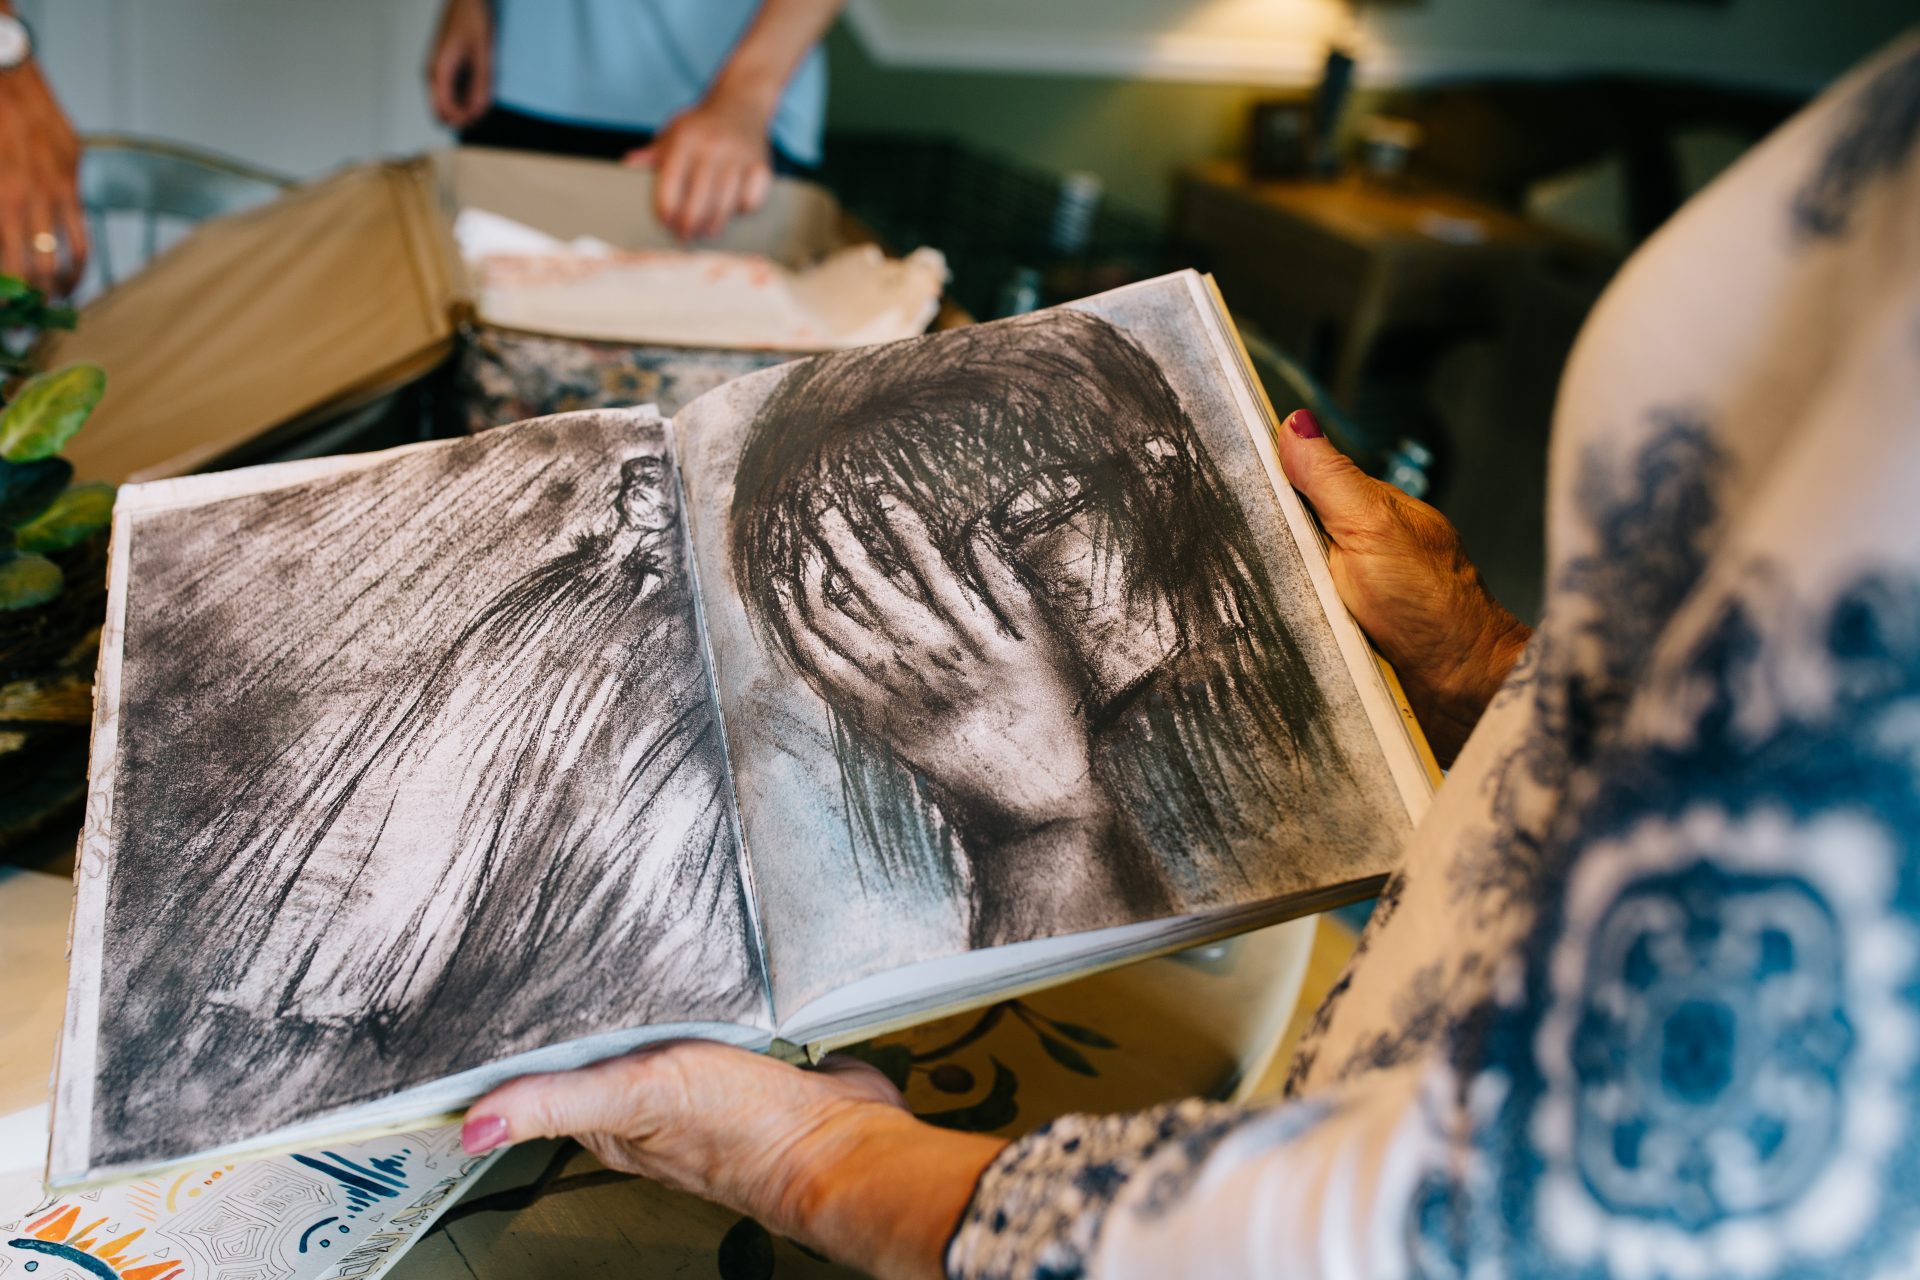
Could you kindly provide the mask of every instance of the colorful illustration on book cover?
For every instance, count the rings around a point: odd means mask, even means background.
[[[52,1280],[345,1280],[373,1276],[428,1225],[485,1164],[462,1153],[456,1128],[450,1127],[334,1146],[324,1151],[241,1164],[217,1164],[64,1196],[32,1206],[0,1205],[0,1276]]]

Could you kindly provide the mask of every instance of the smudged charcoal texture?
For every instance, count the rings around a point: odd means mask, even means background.
[[[606,426],[524,427],[286,489],[142,517],[134,531],[96,1127],[99,1161],[156,1158],[237,1139],[555,1041],[664,1020],[757,1020],[765,999],[747,928],[717,725],[694,621],[672,469],[663,434],[609,418]]]
[[[1063,310],[810,361],[737,385],[723,416],[691,412],[689,471],[704,570],[723,557],[741,608],[708,611],[727,688],[743,810],[768,929],[779,1007],[861,971],[997,944],[1252,902],[1385,870],[1409,825],[1383,756],[1184,280],[1089,302],[1108,314]],[[828,911],[801,890],[824,873],[847,887]],[[808,812],[806,837],[755,839],[755,820],[792,827]],[[964,917],[950,933],[938,914],[952,900]]]

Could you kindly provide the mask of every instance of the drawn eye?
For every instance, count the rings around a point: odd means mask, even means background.
[[[1168,478],[1184,472],[1188,465],[1188,457],[1178,442],[1166,435],[1155,435],[1147,439],[1142,446],[1148,469],[1161,478]]]
[[[1036,472],[1021,488],[1002,502],[991,518],[994,529],[1007,542],[1017,544],[1057,528],[1070,520],[1087,505],[1089,495],[1083,479],[1070,471]]]

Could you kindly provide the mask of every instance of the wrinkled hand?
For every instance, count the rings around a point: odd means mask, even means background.
[[[1075,662],[1047,624],[1028,589],[987,532],[976,533],[966,549],[986,591],[974,591],[947,563],[922,522],[904,504],[884,504],[898,564],[883,568],[839,510],[829,508],[820,516],[821,546],[808,566],[797,598],[783,602],[797,648],[827,683],[836,706],[854,709],[860,728],[890,744],[898,756],[956,803],[954,813],[991,816],[988,823],[1001,837],[1066,820],[1085,821],[1098,789],[1089,786],[1090,748],[1085,713],[1076,688]]]
[[[1491,597],[1450,522],[1432,507],[1366,475],[1322,435],[1308,412],[1292,414],[1276,438],[1282,466],[1292,483],[1314,509],[1333,544],[1328,553],[1335,587],[1358,623],[1398,673],[1413,710],[1441,764],[1449,766],[1530,639],[1531,631]]]
[[[880,1072],[849,1058],[832,1057],[807,1072],[736,1048],[706,1042],[684,1041],[657,1046],[577,1071],[524,1077],[493,1091],[472,1107],[461,1136],[470,1153],[539,1137],[576,1136],[608,1167],[646,1176],[750,1215],[771,1230],[883,1275],[939,1275],[939,1254],[982,1169],[1002,1145],[996,1140],[932,1130],[909,1116],[899,1094]]]
[[[487,0],[447,0],[425,70],[433,110],[439,121],[458,131],[476,122],[487,111],[492,99],[493,22]]]
[[[625,164],[653,168],[656,175],[654,203],[658,219],[681,240],[707,239],[717,235],[735,215],[759,209],[772,189],[773,174],[768,133],[771,111],[750,95],[716,92],[694,107],[670,119],[648,146],[627,154]]]
[[[30,61],[17,69],[0,75],[0,271],[25,279],[35,287],[53,296],[69,292],[83,272],[89,248],[87,225],[78,192],[79,143],[72,127],[55,100],[36,63]]]
[[[470,1152],[539,1137],[575,1136],[610,1168],[636,1173],[753,1215],[772,1230],[793,1233],[805,1220],[811,1176],[846,1155],[874,1110],[902,1111],[900,1094],[878,1070],[850,1058],[830,1057],[811,1073],[747,1051],[700,1041],[682,1041],[647,1048],[582,1070],[524,1077],[489,1093],[469,1111],[462,1136]]]

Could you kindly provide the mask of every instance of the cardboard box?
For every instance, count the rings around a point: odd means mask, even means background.
[[[450,233],[455,213],[468,206],[488,209],[563,238],[591,235],[624,249],[665,249],[675,244],[652,214],[652,173],[605,162],[461,147],[411,159],[358,166],[295,190],[268,205],[205,223],[138,274],[82,311],[78,331],[48,339],[47,361],[95,360],[108,370],[108,392],[87,427],[66,450],[81,479],[120,481],[167,477],[203,469],[243,446],[297,437],[313,425],[377,400],[434,368],[451,352],[460,325],[476,320],[475,292]],[[804,266],[858,237],[832,197],[814,184],[780,178],[765,206],[735,220],[707,247],[765,255],[789,267]]]

